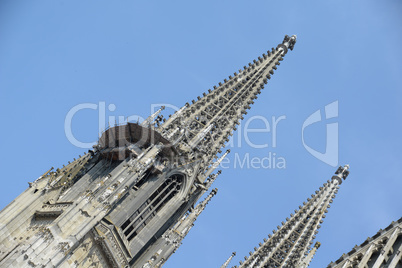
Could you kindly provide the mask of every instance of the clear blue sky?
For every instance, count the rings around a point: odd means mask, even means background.
[[[177,253],[168,261],[166,267],[219,267],[233,250],[238,252],[234,265],[250,251],[323,183],[332,177],[335,168],[313,157],[303,146],[301,135],[302,123],[316,111],[335,101],[339,102],[339,117],[316,123],[305,130],[305,142],[315,150],[325,151],[326,123],[339,123],[339,164],[351,164],[350,176],[341,187],[317,236],[322,245],[310,267],[322,268],[402,215],[401,183],[402,79],[402,3],[397,1],[203,1],[198,3],[186,1],[55,1],[0,1],[0,53],[1,171],[0,207],[4,207],[28,186],[27,182],[34,180],[52,166],[59,167],[85,151],[72,145],[65,136],[64,121],[69,110],[80,103],[115,104],[115,111],[106,110],[106,116],[148,116],[151,104],[164,103],[180,106],[194,98],[282,41],[284,34],[298,34],[298,40],[293,52],[289,52],[245,119],[258,115],[266,118],[287,116],[278,126],[276,147],[272,146],[272,133],[252,133],[254,143],[269,143],[268,148],[253,148],[244,143],[231,149],[232,164],[236,155],[262,158],[274,153],[286,160],[286,168],[226,168],[215,184],[220,190],[203,213]],[[87,142],[96,141],[98,134],[98,111],[86,109],[78,113],[73,119],[72,130],[77,139]],[[254,121],[255,127],[262,122]]]

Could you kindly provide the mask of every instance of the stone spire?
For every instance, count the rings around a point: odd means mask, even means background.
[[[220,268],[224,268],[228,267],[228,266],[232,260],[236,255],[236,252],[233,252],[231,255]]]
[[[171,228],[183,228],[178,238],[182,239],[206,203],[192,209],[219,173],[212,174],[229,151],[220,156],[222,148],[261,90],[288,51],[293,49],[297,37],[286,36],[283,42],[226,80],[213,90],[182,108],[165,121],[160,113],[164,107],[150,116],[141,124],[129,123],[108,128],[101,136],[97,145],[90,152],[63,168],[47,172],[0,213],[0,244],[4,245],[0,251],[0,266],[9,267],[76,265],[80,266],[98,265],[108,267],[147,267],[143,261],[158,259],[154,264],[162,263],[171,255],[163,253],[165,257],[161,258],[163,249],[154,250],[158,242],[164,239],[162,235]]]
[[[292,51],[296,41],[296,37],[294,34],[292,37],[286,36],[281,44],[259,57],[247,66],[230,76],[217,86],[200,96],[190,104],[188,103],[173,115],[164,123],[158,128],[164,137],[174,144],[179,144],[179,150],[183,152],[189,152],[202,153],[204,159],[207,164],[219,153],[242,119],[244,115],[253,103],[278,66],[290,48]]]
[[[240,262],[240,267],[254,268],[261,267],[285,267],[289,268],[300,267],[305,264],[310,252],[317,249],[310,249],[311,246],[326,213],[336,194],[343,179],[346,179],[349,173],[349,165],[343,167],[339,167],[334,176],[320,187],[311,197],[307,199],[307,203],[303,201],[303,206],[299,206],[299,210],[295,210],[286,221],[273,230],[273,234],[268,235],[269,239],[264,239],[264,243],[260,243],[259,248],[254,248],[255,252],[250,252],[250,256],[245,258],[245,262]]]

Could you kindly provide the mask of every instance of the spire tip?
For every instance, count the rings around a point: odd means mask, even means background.
[[[295,35],[293,35],[290,37],[287,35],[286,34],[282,43],[278,45],[278,49],[283,50],[282,55],[285,55],[288,51],[288,49],[293,50],[294,46],[296,42],[297,36]]]
[[[333,175],[332,179],[337,179],[339,182],[340,185],[342,183],[342,179],[345,181],[349,174],[349,166],[347,163],[344,167],[340,166],[339,167],[336,171],[334,177]]]

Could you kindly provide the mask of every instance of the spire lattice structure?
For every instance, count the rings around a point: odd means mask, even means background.
[[[273,234],[268,235],[269,239],[265,239],[254,252],[250,252],[250,256],[245,258],[245,262],[240,262],[239,268],[260,268],[265,267],[272,268],[276,267],[291,268],[296,268],[305,267],[310,261],[317,248],[310,248],[321,224],[329,207],[338,191],[339,186],[349,173],[349,165],[343,167],[339,167],[334,176],[320,187],[311,197],[307,199],[307,203],[303,201],[303,206],[299,206],[299,210],[295,210],[290,218],[286,218],[286,222],[282,222],[282,226],[278,226],[277,230],[273,230]]]
[[[286,35],[284,41],[275,48],[260,57],[238,72],[231,76],[212,90],[208,90],[208,94],[205,93],[190,105],[188,103],[158,128],[161,132],[163,136],[175,143],[178,143],[178,150],[185,152],[191,152],[197,155],[197,153],[202,155],[204,166],[210,164],[211,159],[215,157],[220,151],[240,122],[245,114],[266,84],[282,60],[288,49],[292,50],[296,41],[296,36],[288,37]]]
[[[170,255],[171,247],[158,247],[175,228],[182,228],[186,223],[177,225],[185,215],[184,221],[190,224],[202,210],[198,207],[191,209],[208,189],[219,173],[213,173],[229,150],[219,157],[226,142],[270,77],[288,51],[293,49],[297,36],[286,36],[283,42],[226,80],[213,90],[194,101],[191,105],[187,104],[165,121],[160,114],[164,107],[139,124],[132,123],[111,127],[104,132],[93,150],[64,167],[55,171],[50,170],[30,184],[29,188],[0,212],[0,267],[87,267],[93,265],[100,267],[159,267]],[[187,232],[182,233],[178,238],[178,246]]]

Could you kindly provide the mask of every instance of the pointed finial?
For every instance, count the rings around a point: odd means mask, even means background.
[[[285,55],[288,51],[288,49],[293,50],[294,46],[296,42],[297,37],[296,35],[292,35],[290,38],[288,35],[285,35],[285,37],[282,43],[283,44],[278,45],[278,50],[282,50],[282,55]]]
[[[343,183],[342,182],[342,178],[345,181],[349,174],[349,166],[348,164],[344,166],[345,167],[339,166],[339,167],[335,173],[336,174],[332,177],[333,181],[334,179],[338,180],[339,184]]]
[[[213,163],[212,163],[211,167],[207,170],[204,176],[205,176],[206,179],[220,164],[224,159],[230,152],[230,149],[228,149],[218,160]],[[218,170],[218,176],[221,172],[221,171],[219,172]]]
[[[229,264],[233,258],[234,257],[236,256],[236,252],[232,252],[232,254],[225,262],[220,268],[224,268],[228,267]]]
[[[307,268],[309,265],[315,254],[317,250],[321,245],[321,243],[320,242],[316,242],[314,246],[310,251],[307,256],[304,257],[299,263],[298,267],[303,268]]]

